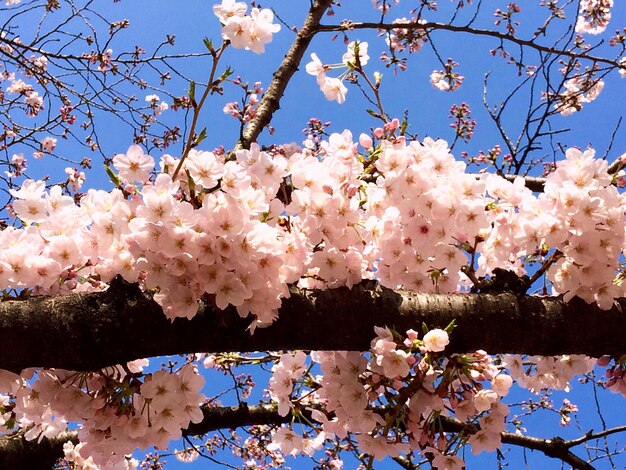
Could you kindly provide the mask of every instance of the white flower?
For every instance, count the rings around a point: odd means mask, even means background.
[[[311,75],[317,76],[319,82],[319,75],[323,75],[325,71],[325,68],[321,61],[315,53],[312,53],[311,56],[312,61],[306,64],[306,72]]]
[[[223,0],[221,5],[214,5],[213,8],[214,14],[219,18],[220,22],[225,24],[229,18],[234,17],[241,17],[245,16],[247,6],[245,2],[235,2],[235,0]]]
[[[447,332],[443,330],[439,329],[434,329],[425,334],[423,340],[425,349],[430,352],[439,352],[444,350],[445,346],[449,344],[449,337]]]
[[[433,71],[430,76],[430,81],[432,86],[442,91],[450,91],[450,85],[444,78],[446,77],[442,71]]]
[[[358,53],[360,65],[363,66],[367,64],[369,60],[368,49],[368,43],[366,42],[352,41],[348,46],[347,52],[342,56],[342,61],[347,67],[349,64],[356,65],[356,52],[358,48]]]
[[[321,90],[324,94],[327,99],[331,101],[335,100],[340,104],[345,103],[345,96],[347,92],[347,88],[345,87],[340,79],[328,77],[324,77],[323,81],[320,84]]]
[[[491,384],[492,390],[500,396],[506,396],[508,393],[513,381],[511,376],[504,374],[500,374],[492,379]]]

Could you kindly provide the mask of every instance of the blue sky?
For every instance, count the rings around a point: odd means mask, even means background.
[[[489,70],[488,100],[493,104],[504,98],[517,80],[516,71],[500,58],[489,56],[485,51],[498,45],[496,40],[439,32],[432,36],[442,60],[452,57],[460,64],[458,70],[466,79],[459,91],[444,94],[431,87],[428,78],[432,70],[441,68],[431,48],[426,44],[420,53],[409,57],[409,70],[396,76],[376,58],[385,47],[374,31],[350,33],[349,38],[369,42],[371,60],[366,70],[371,73],[377,70],[384,74],[382,91],[387,113],[401,118],[405,110],[409,111],[410,131],[420,137],[430,136],[453,140],[448,111],[452,104],[469,103],[478,122],[474,139],[468,143],[458,142],[455,154],[465,151],[472,155],[502,142],[494,126],[490,123],[482,106],[484,75]],[[164,51],[173,53],[204,52],[202,40],[206,35],[218,45],[220,26],[210,7],[212,3],[199,0],[180,2],[157,0],[128,0],[117,3],[100,1],[96,6],[103,15],[112,20],[129,19],[131,24],[111,46],[116,54],[137,44],[149,51],[168,34],[176,34],[176,45]],[[380,124],[363,111],[367,106],[358,88],[350,85],[346,103],[342,105],[325,100],[312,76],[306,74],[302,67],[289,86],[272,124],[277,130],[272,138],[265,132],[259,140],[263,143],[302,142],[304,137],[301,131],[312,116],[331,122],[330,131],[335,132],[350,129],[355,137]],[[612,76],[606,79],[605,89],[597,100],[585,106],[583,112],[554,120],[555,127],[572,129],[569,133],[558,136],[551,145],[587,147],[591,143],[603,156],[620,115],[624,110],[624,81]],[[230,49],[221,63],[234,69],[234,75],[250,82],[260,81],[265,88],[295,35],[284,26],[268,47],[265,55]],[[572,437],[599,427],[592,388],[575,386],[571,394],[555,393],[556,407],[566,397],[580,406],[581,429],[558,427],[558,416],[531,418],[537,425],[528,425],[529,432],[548,438],[557,434]],[[207,126],[208,136],[202,147],[208,149],[221,145],[230,148],[237,140],[238,122],[221,111],[226,102],[240,98],[235,87],[226,86],[224,96],[212,95],[203,113],[201,127]],[[107,157],[124,152],[132,142],[132,131],[114,118],[103,116],[99,123],[102,152]],[[99,156],[69,141],[59,142],[57,154],[77,162],[85,156],[94,158],[93,170],[88,172],[87,187],[109,187]],[[314,39],[302,65],[309,61],[309,52],[316,52],[324,63],[339,63],[345,50],[342,37],[332,40],[333,33],[325,33]],[[325,18],[324,23],[339,23],[344,17],[358,21],[375,21],[379,16],[368,1],[354,2],[346,1],[333,18]],[[308,2],[289,2],[269,1],[262,6],[274,7],[283,22],[300,26]],[[502,122],[512,135],[517,133],[527,105],[529,91],[522,91],[513,100]],[[626,414],[621,397],[600,392],[608,425],[626,422]],[[535,467],[559,468],[558,462],[528,452],[528,464],[519,451],[508,461],[511,468]],[[199,83],[207,79],[210,63],[206,58],[180,62],[179,70]],[[47,158],[41,167],[32,166],[32,175],[60,174],[67,162]],[[496,468],[495,455],[468,459],[469,468]],[[622,127],[617,134],[609,160],[625,152],[626,134]],[[173,95],[184,95],[189,83],[176,77],[165,86]],[[219,392],[226,382],[215,373],[207,374],[208,394]],[[521,21],[536,24],[538,8],[524,3]],[[20,26],[24,39],[35,30],[34,17],[24,17]],[[162,115],[166,124],[182,123],[183,113],[170,110]],[[610,29],[620,26],[616,21],[626,18],[626,8],[621,4],[616,7]],[[141,103],[145,95],[155,93],[165,96],[153,75],[155,90],[142,91],[138,96]],[[442,5],[442,12],[432,14],[429,19],[445,21],[447,5]],[[480,27],[491,27],[491,16],[487,14],[475,24]],[[287,461],[292,468],[311,468],[305,461]],[[182,143],[166,150],[175,156],[180,154]],[[167,468],[190,468],[173,460]],[[548,144],[537,156],[553,155]],[[408,16],[408,8],[403,1],[397,8]],[[527,393],[517,393],[513,400],[528,399]],[[263,378],[256,382],[260,390],[266,385]],[[599,56],[609,48],[602,46],[596,52]],[[530,31],[524,24],[520,30],[522,35]],[[382,463],[378,468],[396,468]],[[154,150],[153,155],[158,158],[162,152]]]

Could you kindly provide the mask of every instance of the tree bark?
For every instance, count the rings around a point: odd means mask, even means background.
[[[487,294],[431,294],[395,291],[384,288],[370,280],[353,287],[309,292],[292,287],[290,298],[283,300],[278,319],[273,325],[249,334],[250,319],[241,319],[233,308],[222,311],[204,303],[195,318],[169,321],[159,306],[137,287],[116,278],[107,291],[52,297],[38,297],[23,301],[0,302],[0,368],[18,372],[27,367],[94,370],[140,358],[184,353],[274,350],[368,350],[376,326],[389,326],[402,334],[410,328],[420,331],[423,322],[430,328],[444,327],[454,319],[456,323],[447,352],[467,352],[483,349],[490,353],[522,353],[534,355],[583,354],[595,357],[605,354],[619,355],[625,352],[626,323],[625,319],[626,299],[618,299],[612,310],[605,311],[576,299],[568,303],[553,297],[519,296],[511,293]]]

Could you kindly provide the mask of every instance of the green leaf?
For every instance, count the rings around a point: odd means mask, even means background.
[[[408,121],[405,116],[402,121],[401,124],[400,128],[399,135],[404,136],[407,130],[408,126]]]
[[[452,331],[456,326],[456,320],[454,319],[450,321],[450,322],[444,329],[447,333],[451,333]]]
[[[187,176],[188,182],[189,187],[190,191],[195,191],[195,182],[192,177],[188,169],[185,169],[185,172]]]
[[[189,88],[188,95],[191,100],[191,101],[195,103],[195,96],[196,84],[193,80],[192,82],[191,80]]]
[[[211,40],[206,37],[203,40],[203,42],[208,51],[213,55],[215,53],[215,49],[214,48]]]
[[[221,74],[216,83],[219,83],[224,81],[230,76],[233,74],[233,70],[228,66],[225,71]]]
[[[381,116],[380,114],[375,111],[371,109],[367,109],[366,112],[372,116],[376,118],[380,118]]]
[[[196,146],[200,144],[207,136],[207,129],[205,126],[200,133],[195,139],[194,146]]]
[[[105,164],[104,166],[105,170],[111,181],[115,186],[115,187],[119,187],[121,186],[121,182],[118,175],[107,165]]]

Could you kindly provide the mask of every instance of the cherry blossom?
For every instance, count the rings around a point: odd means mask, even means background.
[[[144,182],[148,181],[150,172],[154,167],[154,160],[150,155],[145,155],[140,146],[137,145],[133,145],[127,149],[126,154],[118,154],[113,157],[113,163],[115,167],[119,172],[120,176],[127,182]]]
[[[273,24],[273,12],[269,9],[252,8],[250,15],[246,15],[247,5],[243,2],[236,2],[233,0],[223,0],[221,5],[214,5],[214,12],[223,25],[222,30],[222,36],[230,41],[233,47],[253,51],[258,54],[264,53],[265,45],[272,41],[272,34],[279,32],[281,27],[277,24]]]

